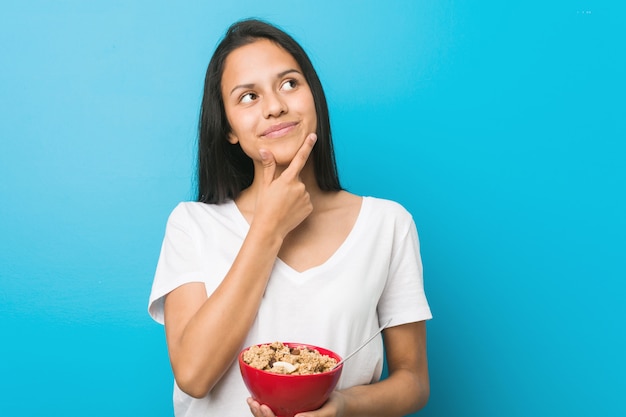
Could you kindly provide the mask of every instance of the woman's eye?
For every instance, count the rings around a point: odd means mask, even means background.
[[[282,88],[283,90],[287,90],[287,91],[295,89],[297,85],[297,81],[293,79],[290,79],[283,83]]]
[[[243,103],[249,103],[253,101],[257,98],[257,95],[253,93],[247,93],[242,96],[241,95],[240,102]]]

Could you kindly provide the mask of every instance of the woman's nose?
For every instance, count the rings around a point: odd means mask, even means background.
[[[274,117],[278,117],[287,111],[287,106],[284,100],[280,95],[275,93],[265,95],[263,102],[264,102],[264,118]]]

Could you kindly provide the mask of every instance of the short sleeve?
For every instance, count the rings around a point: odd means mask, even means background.
[[[180,203],[169,216],[149,300],[148,311],[152,318],[159,323],[164,324],[164,300],[166,295],[173,290],[186,283],[193,282],[203,282],[202,278],[198,246],[195,241],[189,215],[184,204]]]
[[[424,290],[423,272],[418,235],[414,221],[407,212],[409,218],[397,225],[393,246],[393,251],[389,269],[389,273],[385,287],[377,308],[380,322],[386,322],[391,319],[390,326],[431,319],[432,315]]]

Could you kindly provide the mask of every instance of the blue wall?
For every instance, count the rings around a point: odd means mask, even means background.
[[[329,97],[341,175],[345,186],[354,192],[399,200],[414,214],[422,242],[427,292],[436,318],[428,324],[432,398],[421,416],[624,416],[626,330],[625,325],[626,145],[624,7],[617,1],[508,2],[447,0],[267,2],[69,1],[57,2],[8,0],[0,12],[0,415],[171,416],[171,377],[162,328],[150,320],[145,309],[167,216],[178,201],[192,198],[195,130],[204,72],[214,45],[231,21],[254,15],[279,23],[303,43],[316,64]]]

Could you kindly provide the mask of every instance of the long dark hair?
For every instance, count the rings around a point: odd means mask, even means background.
[[[314,164],[314,170],[319,187],[325,191],[338,191],[342,189],[339,181],[332,142],[328,107],[320,80],[309,58],[303,49],[291,36],[275,26],[257,19],[247,19],[235,23],[230,27],[216,49],[209,63],[205,79],[204,92],[200,114],[197,163],[198,201],[208,203],[221,203],[237,197],[241,191],[252,184],[254,173],[253,162],[243,151],[238,143],[234,145],[227,141],[230,128],[225,112],[221,90],[222,75],[227,56],[236,49],[260,39],[269,39],[287,51],[298,63],[311,90],[317,116],[317,141],[310,157]]]

